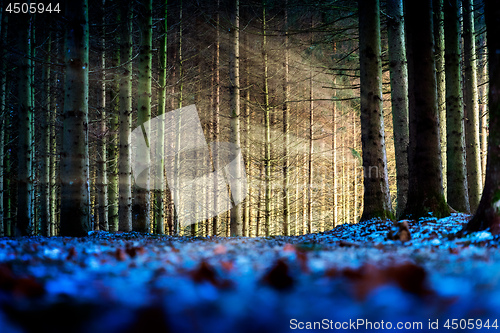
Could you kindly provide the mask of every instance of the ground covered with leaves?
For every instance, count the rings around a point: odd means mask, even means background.
[[[327,330],[360,331],[402,330],[413,331],[498,331],[500,324],[500,263],[499,238],[486,231],[459,237],[454,236],[466,223],[469,215],[455,214],[439,221],[433,218],[405,222],[396,227],[389,221],[370,221],[353,225],[344,225],[323,233],[291,237],[249,238],[191,238],[120,233],[93,232],[86,238],[38,237],[14,239],[0,238],[0,332],[288,332],[300,330],[319,331]]]

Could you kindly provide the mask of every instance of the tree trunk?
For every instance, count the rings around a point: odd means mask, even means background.
[[[408,144],[409,140],[408,119],[408,80],[404,32],[404,25],[402,0],[389,0],[386,5],[387,11],[388,48],[390,68],[391,96],[394,139],[397,181],[397,200],[396,217],[401,216],[406,205],[408,190]]]
[[[364,177],[364,210],[360,220],[364,221],[374,218],[384,219],[393,217],[390,199],[388,181],[382,106],[382,79],[380,33],[379,1],[368,1],[359,0],[359,6],[360,64],[361,124]]]
[[[239,57],[239,0],[234,0],[235,7],[231,13],[232,36],[230,52],[229,78],[230,82],[229,90],[230,96],[231,113],[230,118],[231,136],[230,141],[233,145],[232,147],[231,156],[237,160],[236,165],[234,169],[236,181],[232,183],[231,192],[234,202],[230,214],[230,236],[242,236],[242,204],[236,202],[235,198],[242,198],[242,182],[241,168],[243,167],[240,163],[241,159],[237,156],[241,154],[240,145],[240,92]]]
[[[108,190],[107,167],[107,145],[106,141],[107,137],[106,133],[107,129],[106,118],[106,74],[105,70],[106,64],[105,47],[106,43],[105,36],[105,12],[106,0],[102,0],[101,17],[101,21],[102,27],[100,32],[101,36],[100,37],[101,49],[98,55],[98,62],[100,66],[98,74],[99,78],[99,90],[97,94],[97,101],[99,116],[99,125],[97,147],[97,179],[96,183],[97,203],[98,208],[97,211],[99,223],[99,230],[109,231],[108,216]]]
[[[464,103],[465,125],[466,160],[468,189],[470,208],[472,212],[476,210],[480,199],[482,183],[480,154],[479,121],[479,113],[478,96],[477,79],[474,19],[473,5],[471,0],[463,0],[463,24],[464,56]]]
[[[138,105],[137,126],[141,127],[147,143],[151,137],[151,132],[148,127],[144,128],[144,123],[150,121],[151,117],[151,89],[152,67],[152,0],[148,0],[140,3],[138,13],[141,36],[141,43],[139,51],[139,63],[138,67],[139,71],[138,86]],[[150,184],[150,149],[136,151],[136,158],[147,166],[140,174],[134,175],[135,181],[133,211],[134,220],[133,230],[145,233],[150,233],[151,227],[150,215],[151,207]]]
[[[7,39],[8,15],[5,14],[2,7],[2,13],[0,21],[1,37],[0,43],[2,45],[0,53],[0,115],[3,119],[0,119],[0,237],[6,236],[7,234],[5,219],[4,201],[7,193],[5,184],[7,179],[7,175],[4,162],[7,142],[5,140],[8,122],[7,105],[7,61],[7,54],[5,46]]]
[[[285,0],[284,17],[285,15],[284,24],[284,58],[283,67],[284,71],[283,84],[283,96],[284,100],[283,105],[283,135],[284,139],[283,152],[283,215],[284,213],[283,225],[285,237],[290,235],[290,206],[289,187],[290,183],[289,166],[289,147],[290,143],[289,130],[289,115],[290,107],[288,102],[290,94],[289,79],[289,47],[288,24],[288,0]]]
[[[445,80],[444,29],[443,0],[433,0],[433,34],[435,42],[435,48],[434,55],[435,59],[437,92],[439,123],[439,129],[441,153],[442,174],[447,175],[447,159],[446,116],[446,89]],[[442,180],[445,199],[446,199],[447,185],[447,177],[444,176]]]
[[[17,126],[19,131],[18,152],[18,170],[17,185],[18,189],[17,218],[16,235],[21,236],[29,235],[33,233],[33,208],[31,199],[31,195],[34,190],[32,174],[33,170],[32,149],[33,149],[32,140],[33,131],[32,122],[33,115],[32,100],[32,93],[31,89],[32,81],[31,62],[30,58],[31,54],[30,32],[30,17],[23,15],[20,19],[20,25],[18,33],[18,52],[20,52],[18,71],[19,75],[18,80],[18,92],[19,104]]]
[[[219,125],[220,103],[220,34],[220,13],[219,15],[220,0],[217,0],[216,27],[216,45],[214,57],[214,61],[215,83],[214,82],[215,90],[215,95],[213,119],[213,139],[216,143],[219,139],[220,130]],[[212,232],[214,236],[218,236],[218,227],[220,223],[220,218],[218,214],[212,218]],[[213,162],[215,171],[219,170],[219,160],[217,152],[213,152]],[[219,181],[217,175],[214,179],[214,188],[216,188]],[[214,198],[214,207],[218,207],[219,204],[216,195]]]
[[[51,114],[52,110],[51,95],[51,86],[52,82],[51,77],[51,69],[49,64],[51,63],[51,36],[49,32],[49,36],[46,42],[45,49],[45,66],[43,66],[43,78],[42,80],[44,85],[43,94],[43,114],[41,118],[40,132],[40,146],[39,144],[41,158],[40,163],[40,214],[39,218],[40,222],[40,231],[42,236],[50,236],[51,232],[50,228],[51,222],[50,199],[50,158]]]
[[[120,82],[121,78],[119,72],[121,69],[117,68],[120,63],[120,39],[117,35],[116,44],[111,52],[110,61],[110,67],[114,69],[108,72],[110,77],[109,92],[110,107],[109,124],[109,134],[107,142],[108,148],[107,147],[108,177],[108,227],[109,231],[119,231],[119,166],[119,140],[120,112],[120,103],[119,99],[120,89]],[[117,21],[121,23],[120,11],[117,11]]]
[[[158,117],[164,114],[166,110],[167,59],[167,45],[168,24],[167,20],[168,16],[168,0],[165,0],[164,7],[164,21],[161,27],[161,31],[162,35],[160,41],[159,51],[160,55],[159,64],[160,68],[159,77],[158,108]],[[159,234],[165,234],[165,226],[164,222],[165,216],[163,198],[164,200],[165,183],[164,176],[164,172],[157,174],[155,180],[155,198],[156,202],[154,216],[155,216],[156,228],[155,232]],[[165,140],[161,139],[157,145],[157,156],[164,156]],[[158,128],[158,138],[163,138],[165,129],[162,121]],[[161,161],[161,170],[164,171],[164,158]]]
[[[86,0],[80,1],[67,1],[66,6],[66,18],[68,19],[65,42],[65,94],[63,118],[63,144],[61,156],[61,236],[85,236],[89,231],[93,230],[90,219],[88,136],[88,89],[89,43],[88,4]]]
[[[119,99],[120,109],[119,144],[119,230],[127,232],[132,231],[132,205],[131,182],[131,144],[130,140],[132,113],[132,23],[133,15],[130,0],[120,5],[121,10],[120,21],[120,59],[122,66],[122,73],[120,79]]]
[[[485,186],[483,192],[478,208],[473,218],[469,221],[464,230],[470,232],[487,229],[489,227],[492,234],[500,234],[500,131],[496,131],[500,126],[500,97],[497,92],[500,91],[500,54],[498,51],[500,48],[500,40],[497,38],[489,38],[487,43],[489,64],[489,98],[488,102],[490,119],[490,128],[495,129],[489,133],[488,144],[488,156],[487,161]],[[493,0],[485,0],[485,15],[487,32],[488,36],[498,36],[500,33],[500,26],[499,22],[500,14],[500,2]]]
[[[449,205],[459,211],[466,212],[470,212],[470,207],[468,197],[465,158],[465,142],[463,118],[464,114],[462,102],[461,74],[460,57],[459,34],[460,29],[459,10],[458,0],[446,0],[444,4],[445,56],[446,96],[447,148],[447,196]]]
[[[263,106],[264,114],[265,141],[264,145],[265,149],[264,155],[265,185],[265,211],[264,209],[265,223],[264,227],[266,237],[270,236],[271,212],[271,152],[270,121],[269,87],[268,80],[268,66],[267,35],[267,13],[266,15],[267,5],[266,0],[263,0],[262,7],[262,34],[263,38],[262,47],[263,67],[264,71],[263,80],[263,96],[264,102]]]
[[[409,149],[409,188],[407,206],[403,215],[408,218],[417,219],[421,217],[432,215],[438,218],[448,216],[450,212],[443,195],[440,152],[439,123],[434,56],[433,49],[432,0],[424,0],[418,3],[412,0],[404,1],[406,12],[406,22],[409,93],[409,132],[410,136]]]

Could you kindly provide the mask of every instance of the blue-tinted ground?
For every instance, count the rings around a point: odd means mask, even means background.
[[[44,238],[0,239],[0,332],[259,332],[294,332],[303,327],[307,331],[396,331],[406,325],[408,331],[429,332],[429,321],[441,331],[474,331],[481,327],[483,331],[496,332],[500,326],[500,253],[497,247],[499,240],[485,231],[463,238],[449,236],[461,229],[469,216],[455,215],[442,220],[429,219],[409,224],[413,240],[405,242],[386,240],[392,222],[378,221],[338,227],[330,232],[294,237],[246,238],[180,238],[96,232],[85,238]]]

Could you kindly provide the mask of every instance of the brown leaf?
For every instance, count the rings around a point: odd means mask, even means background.
[[[280,258],[273,267],[268,273],[263,276],[262,282],[269,285],[274,288],[280,290],[285,290],[289,289],[293,286],[294,282],[292,278],[289,274],[289,268],[287,263]]]

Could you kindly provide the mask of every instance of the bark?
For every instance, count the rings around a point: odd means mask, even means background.
[[[480,199],[482,183],[480,154],[479,121],[479,111],[478,98],[475,39],[474,18],[473,6],[471,0],[463,0],[463,21],[464,61],[464,103],[465,125],[466,161],[468,190],[470,207],[471,211],[476,211]]]
[[[360,221],[376,218],[384,219],[393,217],[390,199],[388,180],[382,107],[382,77],[381,58],[379,1],[365,1],[359,0],[359,4],[360,66],[361,122],[363,165],[365,171],[364,180],[364,210]]]
[[[409,192],[407,206],[403,216],[414,219],[421,217],[432,215],[438,218],[448,216],[450,212],[443,195],[440,152],[439,121],[436,84],[435,67],[433,48],[432,1],[428,0],[416,3],[412,0],[404,1],[406,26],[409,90],[409,131],[410,135],[409,150]]]
[[[231,110],[230,121],[231,135],[230,142],[234,144],[230,155],[234,158],[241,153],[240,146],[240,94],[239,55],[239,0],[234,0],[234,9],[231,14],[232,34],[230,53],[229,77],[230,81],[229,89]],[[242,236],[242,203],[234,203],[230,213],[230,236]],[[242,190],[241,183],[242,179],[241,170],[242,166],[239,162],[239,157],[235,166],[235,173],[236,181],[231,188],[232,198],[238,198],[242,196]]]
[[[220,22],[220,13],[219,15],[220,0],[217,0],[216,27],[216,45],[214,57],[214,66],[213,71],[215,74],[214,90],[215,99],[214,103],[213,122],[213,139],[216,143],[219,139],[220,130],[219,125],[220,103],[220,30],[219,26]],[[218,214],[212,218],[212,232],[214,236],[218,236],[218,227],[220,223],[220,218]],[[217,154],[213,154],[213,158],[214,170],[219,170],[219,160]],[[218,185],[218,177],[214,177],[214,188]],[[214,207],[218,207],[218,202],[217,197],[214,197]]]
[[[500,234],[500,131],[493,130],[489,132],[488,145],[488,153],[485,180],[485,185],[478,208],[473,218],[469,221],[464,230],[469,232],[488,229],[494,234]],[[497,38],[489,38],[487,43],[489,66],[489,97],[488,102],[490,121],[490,128],[496,129],[500,128],[500,40]],[[488,36],[498,36],[500,33],[500,2],[493,0],[485,0],[485,15],[487,32]]]
[[[116,44],[111,53],[110,62],[110,67],[114,69],[108,72],[110,77],[109,92],[110,107],[109,126],[109,137],[106,143],[108,144],[107,152],[108,156],[107,160],[108,164],[108,223],[109,231],[119,231],[119,166],[119,137],[120,115],[120,103],[119,98],[121,77],[119,73],[122,69],[118,69],[120,62],[120,42],[119,37],[116,40]],[[121,23],[120,10],[117,13],[117,21]]]
[[[462,100],[460,53],[459,37],[460,25],[458,0],[444,1],[444,7],[445,56],[446,94],[447,150],[447,196],[449,205],[458,211],[469,212],[470,208],[468,197],[465,158],[465,135],[463,119],[464,115]]]
[[[32,122],[33,115],[32,100],[32,93],[31,89],[32,81],[31,63],[30,58],[31,54],[30,34],[30,24],[28,16],[23,15],[20,19],[18,34],[18,50],[21,54],[18,58],[18,93],[19,103],[17,125],[19,132],[19,136],[17,148],[18,150],[17,199],[17,218],[16,235],[21,236],[29,235],[33,233],[33,207],[31,199],[34,189],[32,173],[33,169],[32,151],[33,147],[32,142],[33,131]]]
[[[8,15],[5,15],[2,7],[2,15],[0,20],[1,38],[0,42],[2,46],[0,53],[0,116],[2,117],[0,120],[0,236],[7,236],[7,225],[4,216],[5,216],[4,203],[7,193],[5,184],[7,180],[7,174],[5,168],[5,149],[8,142],[4,140],[7,132],[8,117],[7,110],[7,64],[6,60],[7,54],[5,50],[5,45],[7,38]]]
[[[99,115],[98,131],[99,135],[97,143],[97,171],[96,187],[97,201],[97,212],[99,223],[99,229],[107,231],[109,230],[108,219],[108,190],[107,167],[107,163],[106,159],[107,155],[107,146],[106,142],[107,137],[106,133],[107,129],[106,118],[106,81],[105,62],[106,64],[105,49],[106,44],[105,35],[105,12],[106,0],[102,0],[102,6],[100,14],[102,27],[100,32],[100,36],[101,49],[98,55],[98,61],[100,68],[98,68],[99,84],[99,90],[97,94],[97,103]]]
[[[408,117],[408,79],[405,44],[402,0],[388,0],[386,4],[387,10],[388,49],[390,69],[391,96],[394,140],[396,164],[397,194],[397,200],[396,217],[401,216],[406,205],[408,190],[408,146],[409,140]]]
[[[435,43],[434,53],[436,70],[437,99],[438,101],[439,129],[441,153],[442,174],[447,175],[447,161],[446,116],[446,91],[445,78],[444,37],[444,25],[443,0],[433,0],[433,32]],[[444,176],[442,180],[444,194],[446,199],[447,185],[447,180]]]
[[[290,204],[289,187],[290,183],[289,164],[289,147],[290,143],[289,128],[290,107],[288,102],[290,94],[289,77],[289,47],[288,24],[288,0],[286,0],[284,10],[284,21],[284,58],[283,67],[284,71],[283,84],[283,96],[284,100],[283,105],[283,135],[284,139],[283,152],[283,216],[284,214],[283,222],[284,234],[289,237],[290,233]]]
[[[313,233],[313,172],[314,164],[313,162],[314,152],[314,100],[313,102],[314,94],[313,78],[312,65],[312,54],[311,52],[309,62],[309,132],[308,167],[308,177],[307,200],[307,223],[308,233]],[[310,42],[313,46],[312,32],[310,34]],[[311,29],[313,29],[313,20],[311,17]]]
[[[266,0],[264,0],[262,4],[262,34],[263,38],[262,45],[263,77],[263,99],[264,121],[265,137],[264,150],[264,160],[265,180],[264,184],[265,188],[265,208],[264,212],[265,220],[264,228],[266,237],[270,236],[271,210],[271,158],[270,115],[269,91],[268,74],[269,66],[268,61],[267,38],[267,5]]]
[[[93,229],[90,218],[89,168],[88,145],[88,98],[89,38],[88,5],[86,0],[80,1],[66,1],[66,18],[68,19],[65,42],[65,93],[63,117],[63,143],[61,157],[61,236],[85,236]]]
[[[51,62],[51,36],[49,32],[49,36],[45,46],[45,60],[46,64],[43,68],[43,76],[42,80],[44,85],[43,94],[43,107],[42,105],[43,114],[41,118],[40,131],[40,143],[39,147],[40,151],[40,190],[40,213],[39,218],[41,236],[50,236],[51,232],[50,228],[51,222],[50,199],[50,157],[51,115],[52,111],[51,96],[51,86],[52,82],[51,77],[51,69],[49,65]]]
[[[142,125],[151,119],[151,89],[152,67],[152,0],[146,0],[139,4],[138,16],[141,35],[141,43],[139,51],[139,62],[138,67],[139,71],[138,86],[138,102],[137,127],[143,127],[143,135],[148,138],[151,138],[151,133],[149,129],[145,129]],[[150,180],[150,149],[137,151],[137,159],[148,166],[140,174],[134,175],[135,181],[133,211],[134,220],[133,230],[138,232],[149,233],[151,229],[150,213],[151,209]]]
[[[159,50],[160,56],[159,64],[160,68],[159,77],[159,84],[160,86],[158,94],[158,117],[166,112],[166,100],[167,66],[167,40],[168,24],[167,19],[168,15],[168,1],[165,0],[164,7],[164,21],[161,28],[162,37],[161,35]],[[155,189],[156,187],[155,196],[156,203],[155,210],[156,233],[161,234],[165,234],[165,226],[164,221],[165,217],[164,208],[164,202],[163,204],[165,185],[164,174],[162,171],[161,174],[157,175]],[[158,129],[158,137],[163,139],[164,133],[164,124],[162,123]],[[162,156],[165,148],[164,145],[164,140],[160,140],[158,148]],[[161,170],[164,170],[164,161],[162,158],[162,163]]]
[[[132,107],[132,17],[131,1],[129,0],[120,6],[121,10],[120,39],[120,60],[122,64],[120,82],[119,96],[120,112],[119,137],[119,230],[127,232],[132,231],[132,205],[131,182],[131,144],[130,140]]]

